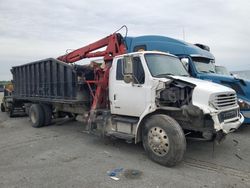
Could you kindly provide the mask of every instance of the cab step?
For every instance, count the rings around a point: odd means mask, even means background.
[[[120,132],[111,131],[107,133],[107,136],[111,136],[122,139],[126,140],[130,142],[134,140],[133,139],[136,137],[134,135]]]

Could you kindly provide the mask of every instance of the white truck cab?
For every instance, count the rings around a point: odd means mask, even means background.
[[[171,54],[153,51],[142,51],[123,55],[115,57],[110,69],[109,82],[109,95],[111,119],[109,125],[106,130],[107,135],[117,134],[116,136],[124,138],[134,138],[135,142],[143,141],[144,147],[150,158],[159,163],[169,166],[173,166],[181,160],[185,151],[186,146],[185,135],[206,140],[215,140],[220,141],[227,134],[236,130],[242,123],[244,119],[240,113],[235,91],[227,87],[207,81],[191,78],[178,58]]]

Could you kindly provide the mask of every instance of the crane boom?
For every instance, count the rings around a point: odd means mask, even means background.
[[[94,66],[94,80],[85,80],[85,81],[89,88],[92,95],[93,99],[89,116],[88,123],[89,127],[91,127],[95,117],[96,110],[101,109],[105,109],[109,108],[108,90],[109,72],[111,66],[111,62],[115,56],[120,55],[126,53],[126,46],[123,38],[120,33],[114,33],[106,37],[88,45],[73,51],[65,55],[58,57],[57,59],[66,63],[73,63],[80,60],[87,58],[99,57],[103,57],[105,64],[104,69],[99,66]],[[96,50],[103,48],[106,47],[105,49],[101,51]],[[94,84],[95,86],[93,91],[91,85]]]
[[[88,45],[73,51],[65,55],[58,57],[57,59],[62,61],[66,63],[73,63],[80,60],[85,58],[100,57],[104,57],[104,61],[106,62],[108,61],[112,61],[114,56],[120,55],[126,53],[126,47],[124,43],[122,35],[119,33],[115,33]],[[106,46],[106,49],[102,51],[95,51],[102,48]]]

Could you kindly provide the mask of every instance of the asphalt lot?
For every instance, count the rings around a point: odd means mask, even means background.
[[[105,188],[114,187],[152,187],[156,188],[167,187],[226,187],[250,187],[250,125],[243,125],[238,131],[227,136],[227,139],[220,145],[213,147],[213,143],[209,142],[194,141],[188,140],[187,145],[187,151],[185,155],[184,160],[181,164],[173,168],[168,168],[157,164],[148,159],[141,144],[129,144],[121,140],[102,139],[85,133],[83,123],[79,121],[53,125],[37,129],[32,128],[27,117],[9,118],[6,113],[0,113],[0,187],[50,187],[54,188],[59,187],[82,187],[90,188],[101,187]],[[119,181],[112,180],[106,173],[115,168],[124,168],[123,172],[119,175]],[[124,171],[128,169],[139,170],[142,174],[134,177],[126,176]]]

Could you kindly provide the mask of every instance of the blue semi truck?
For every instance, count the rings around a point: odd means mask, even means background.
[[[224,85],[229,87],[233,89],[237,92],[239,107],[240,105],[241,112],[245,118],[244,123],[250,123],[250,83],[249,81],[233,77],[233,76],[217,74],[215,68],[215,58],[211,52],[209,47],[205,45],[201,44],[191,44],[186,42],[163,36],[149,35],[151,36],[129,37],[125,38],[126,43],[128,52],[134,52],[142,50],[154,50],[166,52],[173,54],[177,56],[181,59],[191,76],[197,78],[210,81]]]

